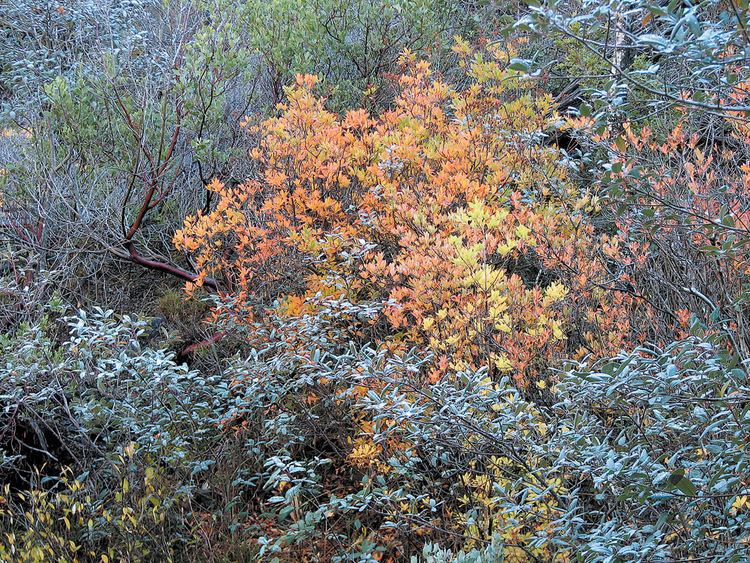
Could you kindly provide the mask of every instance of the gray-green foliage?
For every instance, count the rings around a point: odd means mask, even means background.
[[[422,552],[419,557],[412,554],[410,559],[411,563],[482,563],[488,561],[502,560],[503,556],[502,545],[497,540],[493,540],[490,544],[482,548],[474,548],[467,552],[462,551],[454,552],[449,549],[444,549],[436,544],[429,543],[424,546]]]
[[[35,101],[40,87],[59,76],[69,76],[80,71],[94,68],[101,62],[96,59],[105,51],[136,58],[147,55],[149,48],[145,26],[150,0],[103,1],[91,0],[78,0],[71,2],[59,2],[44,0],[2,0],[0,6],[0,97],[26,98],[30,102]],[[15,104],[5,109],[17,115]]]
[[[45,265],[66,280],[64,289],[81,298],[88,290],[77,281],[99,279],[112,264],[112,257],[130,260],[129,242],[142,254],[159,262],[171,262],[171,235],[186,214],[211,205],[210,196],[203,187],[215,177],[237,182],[248,176],[246,153],[248,138],[239,121],[254,110],[256,65],[234,11],[192,1],[151,3],[140,11],[125,6],[142,42],[122,44],[102,36],[85,48],[85,59],[34,83],[35,91],[23,96],[19,89],[8,103],[20,111],[14,120],[34,133],[27,138],[17,135],[9,138],[7,155],[2,155],[3,182],[6,222],[19,227],[6,232],[15,245],[33,248]],[[25,235],[24,229],[40,222],[44,224],[41,238]],[[149,207],[146,218],[126,237],[144,206]],[[106,299],[96,304],[110,305],[114,301]]]
[[[589,482],[581,481],[594,495],[588,508],[581,498],[580,513],[572,530],[583,534],[592,555],[605,557],[678,558],[697,555],[739,561],[750,555],[747,543],[750,523],[746,510],[732,508],[734,502],[748,493],[747,478],[750,460],[746,445],[750,434],[750,381],[744,367],[736,365],[719,347],[694,338],[672,344],[663,350],[644,348],[614,360],[571,371],[559,388],[564,401],[557,406],[568,411],[563,431],[555,435],[556,462]],[[600,520],[589,530],[586,520]]]
[[[654,2],[646,0],[585,0],[578,4],[528,0],[529,13],[515,23],[516,30],[565,41],[564,60],[545,60],[544,51],[537,51],[538,59],[553,69],[560,63],[568,81],[579,77],[582,84],[588,86],[588,94],[602,112],[619,112],[626,120],[679,106],[693,110],[723,113],[738,110],[747,113],[749,108],[736,98],[742,96],[750,57],[748,2],[723,2],[716,0],[698,3],[686,2]]]
[[[208,495],[234,534],[243,528],[248,500],[275,522],[276,535],[256,531],[262,556],[269,558],[316,546],[335,560],[373,560],[385,547],[376,540],[381,532],[419,549],[426,561],[479,561],[521,553],[508,538],[529,532],[522,551],[542,558],[572,555],[582,561],[666,561],[700,555],[711,560],[740,561],[749,557],[750,519],[744,500],[748,494],[750,383],[745,370],[710,341],[691,338],[661,349],[645,348],[591,365],[574,365],[532,402],[507,380],[491,381],[484,370],[450,374],[429,387],[419,383],[424,358],[414,351],[401,355],[374,349],[354,334],[378,316],[380,308],[322,297],[319,315],[273,320],[271,329],[244,333],[255,346],[248,354],[229,359],[219,375],[209,377],[175,364],[168,352],[142,345],[147,323],[101,311],[67,318],[69,337],[55,344],[55,323],[47,318],[2,339],[2,415],[43,434],[50,428],[61,440],[79,471],[106,466],[107,459],[132,443],[138,463],[159,464],[169,470],[175,495]],[[378,447],[363,467],[351,463],[352,447],[360,437]],[[22,464],[6,442],[3,470]],[[108,481],[98,473],[88,476],[104,488]]]
[[[367,91],[372,97],[382,85],[383,74],[394,71],[397,59],[403,50],[420,51],[433,48],[441,40],[449,44],[453,33],[462,33],[463,17],[456,2],[441,0],[279,0],[265,1],[249,0],[243,4],[243,16],[253,45],[262,55],[267,65],[276,96],[281,96],[280,86],[288,82],[293,73],[300,72],[319,75],[333,91],[334,101],[344,106],[361,102],[358,98]],[[374,98],[376,102],[383,102],[382,93]]]
[[[750,428],[750,388],[746,372],[713,344],[693,338],[673,344],[663,350],[641,349],[606,362],[570,369],[553,391],[537,404],[523,398],[508,380],[493,384],[482,371],[453,375],[427,388],[415,383],[421,361],[417,356],[390,357],[369,349],[337,344],[329,329],[310,320],[294,325],[313,346],[308,353],[267,351],[253,359],[252,378],[240,410],[257,413],[274,405],[282,407],[256,421],[263,440],[254,445],[265,460],[267,488],[290,482],[283,495],[269,498],[288,534],[263,545],[263,551],[272,553],[290,542],[339,541],[345,551],[346,539],[325,526],[333,514],[351,515],[355,520],[408,536],[414,523],[426,525],[449,507],[466,526],[458,537],[435,530],[432,538],[448,550],[460,551],[469,539],[503,552],[502,533],[524,528],[537,530],[527,544],[548,556],[574,553],[582,561],[671,560],[699,555],[710,559],[740,561],[749,556],[750,519],[740,500],[747,494],[748,456],[746,445]],[[312,454],[316,437],[334,438],[337,423],[345,428],[355,412],[368,412],[375,424],[374,441],[383,447],[379,460],[389,469],[364,477],[358,490],[342,496],[325,492],[322,486],[342,446],[340,442],[325,454]],[[490,513],[480,504],[461,504],[460,498],[473,497],[466,475],[487,476],[493,482]],[[314,391],[322,400],[310,409],[299,399]],[[402,504],[411,507],[405,515],[396,508]],[[388,449],[393,442],[402,444],[400,451]],[[492,534],[486,519],[496,522]]]
[[[441,382],[415,400],[407,400],[408,382],[395,382],[371,404],[377,415],[409,422],[409,442],[422,441],[429,460],[449,483],[471,458],[478,462],[502,454],[518,464],[511,480],[495,485],[500,501],[496,510],[523,515],[529,524],[536,516],[533,504],[516,500],[550,493],[557,501],[550,538],[539,536],[539,542],[549,542],[562,552],[571,550],[584,560],[669,560],[697,556],[739,561],[749,556],[750,519],[745,510],[732,505],[748,493],[747,478],[750,459],[746,446],[750,431],[750,383],[746,372],[712,344],[694,339],[674,343],[664,350],[642,349],[590,367],[580,366],[566,374],[554,392],[555,405],[539,408],[518,398],[514,389],[506,384],[492,385],[468,373],[455,382]],[[417,474],[410,468],[402,476],[413,479]],[[545,432],[528,432],[542,422]]]
[[[79,470],[100,467],[112,455],[131,443],[136,444],[142,454],[166,464],[178,472],[194,473],[206,460],[195,458],[198,443],[203,448],[217,437],[214,426],[227,388],[218,378],[207,378],[174,363],[171,352],[140,345],[149,323],[126,316],[116,319],[111,311],[95,310],[91,315],[81,311],[65,320],[71,335],[61,345],[56,343],[60,324],[46,317],[34,325],[22,327],[14,334],[3,337],[0,346],[2,361],[0,385],[4,424],[33,429],[41,450],[51,437],[60,445],[46,453],[46,465],[59,464],[54,454],[61,454]],[[13,456],[22,444],[7,436],[2,446],[8,456]],[[7,464],[20,463],[25,461],[16,455]]]

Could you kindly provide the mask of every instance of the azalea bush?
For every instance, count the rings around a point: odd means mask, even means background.
[[[259,305],[236,313],[251,320],[269,299],[281,299],[289,315],[310,311],[309,298],[317,294],[346,297],[355,301],[386,300],[385,320],[400,347],[418,344],[435,353],[432,380],[448,370],[488,366],[493,374],[512,373],[522,388],[537,378],[554,355],[604,354],[617,351],[634,334],[627,310],[636,304],[623,288],[628,282],[628,259],[620,256],[621,239],[594,224],[599,211],[596,196],[570,185],[558,151],[543,144],[545,133],[559,125],[551,98],[535,91],[503,62],[507,53],[497,52],[493,61],[471,65],[472,86],[459,91],[432,77],[428,65],[409,59],[395,108],[376,117],[360,109],[337,118],[312,91],[316,80],[300,76],[297,86],[288,90],[289,101],[280,106],[281,116],[261,124],[262,142],[253,153],[261,173],[232,188],[217,181],[211,188],[220,198],[214,211],[189,218],[174,238],[177,247],[193,254],[198,272],[197,285],[220,274],[230,295]]]

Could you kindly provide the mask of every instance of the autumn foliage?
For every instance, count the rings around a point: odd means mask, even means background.
[[[651,305],[645,313],[649,323],[643,336],[663,344],[676,336],[685,337],[693,320],[698,320],[707,331],[728,337],[730,345],[740,358],[748,358],[748,317],[742,305],[746,290],[745,279],[750,270],[750,257],[746,236],[750,225],[748,148],[750,144],[750,132],[744,120],[730,114],[718,118],[715,126],[724,132],[719,139],[709,142],[701,135],[690,112],[679,111],[670,121],[658,128],[626,122],[620,131],[608,130],[596,134],[586,125],[587,135],[609,148],[608,172],[603,175],[601,184],[620,211],[617,226],[622,236],[628,240],[626,251],[632,258],[632,279],[640,298]],[[741,104],[748,94],[732,100]]]
[[[223,276],[239,315],[250,321],[274,297],[285,315],[294,316],[312,308],[311,296],[345,296],[355,302],[384,301],[388,328],[378,334],[381,344],[395,350],[418,344],[435,353],[428,379],[432,382],[449,371],[488,366],[493,374],[510,373],[522,388],[538,378],[552,357],[606,355],[621,349],[633,334],[629,317],[636,302],[623,288],[628,284],[628,266],[621,253],[622,239],[597,227],[598,198],[572,186],[558,149],[544,142],[548,132],[561,124],[553,100],[503,66],[503,52],[490,62],[477,62],[470,67],[471,84],[458,91],[433,76],[428,65],[405,56],[400,95],[392,109],[375,116],[358,109],[340,117],[326,110],[324,100],[314,95],[315,77],[299,76],[277,116],[260,124],[261,144],[252,154],[259,173],[239,186],[211,185],[220,198],[215,211],[191,217],[173,239],[179,249],[193,253],[201,278]]]

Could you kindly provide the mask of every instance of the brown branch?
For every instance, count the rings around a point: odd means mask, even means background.
[[[130,261],[134,263],[152,270],[164,272],[189,282],[196,282],[199,276],[196,274],[178,266],[143,256],[138,251],[134,243],[131,239],[130,241],[125,241],[124,245],[128,250],[127,254],[114,248],[109,249],[112,253],[122,259]],[[219,289],[218,282],[212,278],[205,278],[202,284],[215,292]]]
[[[191,356],[200,349],[214,344],[224,338],[228,334],[224,331],[220,331],[203,340],[190,344],[179,352],[176,357],[176,361],[179,363],[186,361]]]

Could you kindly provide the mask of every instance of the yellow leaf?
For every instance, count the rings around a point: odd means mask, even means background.
[[[530,229],[524,225],[518,225],[516,229],[516,232],[517,236],[523,240],[527,240],[529,236],[530,232]]]

